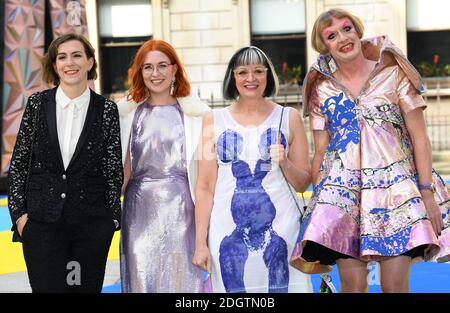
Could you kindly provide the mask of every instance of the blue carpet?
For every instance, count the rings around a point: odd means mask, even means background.
[[[450,263],[439,264],[434,262],[422,262],[412,266],[410,276],[410,293],[450,293],[450,284],[449,280],[450,276]],[[376,266],[372,266],[370,277],[372,282],[369,286],[369,293],[380,293],[381,290],[377,273]],[[339,293],[340,288],[339,277],[336,265],[331,273],[332,281]],[[121,289],[120,284],[103,287],[103,293],[120,293]],[[319,274],[311,275],[312,279],[314,293],[317,293],[319,289],[321,280]]]
[[[450,284],[449,280],[450,276],[450,263],[439,264],[434,262],[421,262],[411,266],[410,277],[410,293],[450,293]],[[370,281],[369,286],[369,293],[381,293],[381,288],[379,284],[379,278],[378,271],[375,265],[370,267],[371,269],[369,276]],[[332,281],[337,290],[340,290],[339,274],[336,266],[334,266],[331,275]],[[312,279],[314,292],[318,291],[321,282],[320,275],[312,275]]]
[[[103,287],[102,292],[103,293],[121,293],[121,288],[120,284],[113,284],[115,285],[111,285]]]
[[[0,232],[5,231],[7,231],[11,229],[12,224],[8,208],[3,206],[0,206]]]

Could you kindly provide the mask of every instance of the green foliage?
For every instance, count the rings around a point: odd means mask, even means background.
[[[441,77],[450,76],[450,64],[445,64],[443,65],[439,64],[439,55],[434,55],[433,58],[432,62],[423,61],[421,62],[417,65],[417,69],[422,76],[425,77]]]
[[[301,65],[296,65],[298,66],[289,67],[286,69],[285,76],[285,83],[288,84],[300,84],[301,81],[302,69]]]
[[[281,66],[281,70],[282,78],[283,83],[287,85],[296,84],[301,84],[302,66],[300,65],[295,65],[291,67],[289,66],[287,62],[283,62]]]

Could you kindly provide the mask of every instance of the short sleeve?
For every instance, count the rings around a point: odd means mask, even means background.
[[[326,119],[325,117],[321,111],[320,106],[320,101],[318,93],[318,88],[317,84],[312,87],[309,104],[310,110],[310,129],[313,130],[327,130]]]
[[[407,115],[411,111],[415,109],[420,107],[425,109],[427,105],[426,105],[425,101],[410,81],[402,69],[399,66],[398,70],[397,89],[398,99],[399,99],[398,103],[403,115]]]

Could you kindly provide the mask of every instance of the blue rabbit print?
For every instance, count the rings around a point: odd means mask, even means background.
[[[276,233],[272,227],[276,214],[276,209],[270,197],[262,185],[263,180],[271,169],[270,145],[275,144],[278,132],[275,128],[268,128],[260,137],[258,148],[260,156],[256,163],[253,175],[248,163],[238,157],[243,153],[244,145],[242,135],[232,130],[226,130],[218,137],[217,148],[218,158],[225,163],[231,162],[231,171],[236,180],[236,185],[231,202],[231,211],[233,220],[236,226],[230,235],[224,237],[221,242],[219,252],[219,259],[221,274],[226,292],[246,292],[244,277],[245,266],[250,252],[260,253],[268,272],[268,292],[287,292],[289,283],[288,252],[287,245],[284,239]],[[286,147],[285,135],[281,133],[281,143]]]

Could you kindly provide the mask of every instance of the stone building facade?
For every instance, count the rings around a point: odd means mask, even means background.
[[[251,45],[251,18],[250,10],[251,0],[151,0],[153,38],[163,39],[173,44],[185,65],[194,90],[199,90],[202,98],[210,98],[212,94],[215,99],[221,98],[221,84],[227,63],[234,51],[241,47]],[[366,28],[365,37],[386,34],[404,51],[406,51],[406,0],[304,0],[305,12],[305,23],[307,67],[313,63],[317,55],[313,50],[309,41],[309,36],[316,18],[321,12],[334,7],[346,9],[360,17]],[[95,0],[86,0],[88,23],[92,42],[96,42],[98,35],[88,22],[96,23]]]

